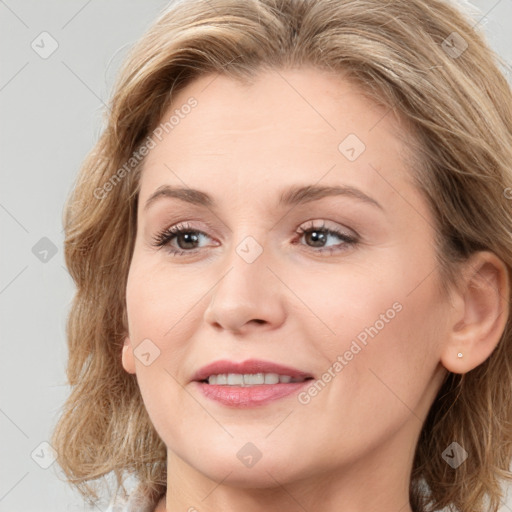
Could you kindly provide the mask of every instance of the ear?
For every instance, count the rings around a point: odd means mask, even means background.
[[[506,265],[493,253],[486,251],[482,251],[473,255],[468,261],[463,263],[463,277],[452,297],[452,314],[450,315],[449,338],[442,348],[441,362],[446,369],[452,372],[461,374],[468,372],[482,363],[489,357],[498,344],[504,331],[509,314],[509,303],[510,289],[509,277]]]
[[[122,350],[122,366],[128,373],[135,374],[135,363],[134,359],[133,348],[129,337],[127,336],[124,341],[124,344]]]

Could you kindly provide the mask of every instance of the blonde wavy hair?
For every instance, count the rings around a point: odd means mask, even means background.
[[[457,283],[457,265],[478,250],[490,250],[498,256],[512,275],[512,96],[510,87],[499,67],[505,63],[490,49],[482,33],[473,28],[471,18],[442,0],[185,0],[170,5],[131,50],[115,84],[105,128],[83,165],[64,209],[65,261],[77,288],[66,326],[69,352],[67,375],[71,390],[51,439],[66,477],[91,503],[98,499],[97,488],[101,476],[115,475],[118,491],[129,474],[137,479],[155,503],[166,491],[166,448],[149,419],[134,375],[128,374],[121,365],[121,350],[127,331],[125,289],[136,232],[136,217],[141,161],[132,160],[146,138],[151,136],[178,91],[200,75],[213,72],[248,82],[260,71],[310,65],[351,78],[367,95],[408,121],[414,132],[407,138],[414,163],[410,172],[427,199],[436,219],[439,268],[446,284]],[[512,452],[512,341],[511,314],[507,310],[508,321],[497,348],[484,363],[464,375],[448,372],[423,426],[416,450],[410,485],[410,501],[414,511],[435,510],[447,507],[464,512],[497,511],[502,497],[501,481],[512,477],[509,471]],[[455,471],[440,455],[455,440],[470,454]]]

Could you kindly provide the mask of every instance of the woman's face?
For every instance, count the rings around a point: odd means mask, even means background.
[[[261,73],[253,86],[244,85],[223,76],[205,75],[181,90],[163,119],[143,168],[139,198],[137,235],[126,291],[129,333],[122,353],[125,370],[135,373],[152,423],[168,448],[169,464],[195,475],[237,486],[264,487],[312,478],[335,470],[340,476],[379,467],[380,480],[399,482],[408,475],[420,427],[446,371],[440,365],[441,341],[447,330],[447,301],[440,291],[434,244],[434,220],[422,195],[412,186],[411,171],[403,160],[407,149],[395,136],[400,127],[391,112],[365,98],[350,81],[311,68]],[[220,375],[218,384],[202,382],[209,374]],[[161,234],[175,227],[183,228],[183,234]],[[150,199],[162,186],[173,190]],[[210,364],[221,361],[220,366],[198,371]]]

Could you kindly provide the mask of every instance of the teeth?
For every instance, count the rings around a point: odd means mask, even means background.
[[[227,375],[223,374],[222,375],[212,376],[212,378],[216,379],[216,382],[214,383],[221,385],[226,385],[227,383]]]
[[[208,378],[208,384],[219,385],[242,386],[240,387],[248,386],[268,384],[286,383],[297,382],[301,382],[306,379],[298,378],[293,378],[287,375],[280,375],[276,373],[239,374],[229,373],[231,374],[223,374],[213,375]]]
[[[259,374],[244,374],[243,377],[243,381],[244,385],[260,385],[265,383],[265,374],[261,373],[257,373]]]
[[[268,373],[270,374],[265,374],[265,384],[275,384],[279,383],[279,375],[274,373]]]
[[[227,384],[230,385],[239,385],[237,386],[243,385],[244,382],[243,375],[239,374],[228,374],[227,377]]]

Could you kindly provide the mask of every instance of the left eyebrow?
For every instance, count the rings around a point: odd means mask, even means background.
[[[351,186],[296,186],[282,192],[279,201],[279,205],[289,206],[301,203],[307,203],[331,196],[342,196],[354,198],[371,205],[375,206],[384,211],[384,209],[378,201],[364,193],[362,190]]]
[[[279,197],[278,206],[290,206],[302,203],[307,203],[331,196],[342,196],[354,198],[371,205],[375,206],[384,211],[384,209],[380,203],[357,188],[350,186],[298,186],[292,187],[282,192]],[[168,185],[162,185],[149,197],[144,207],[145,212],[157,200],[164,197],[169,198],[175,198],[199,206],[205,206],[211,208],[216,206],[214,199],[206,193],[195,189],[178,187],[172,187]]]

